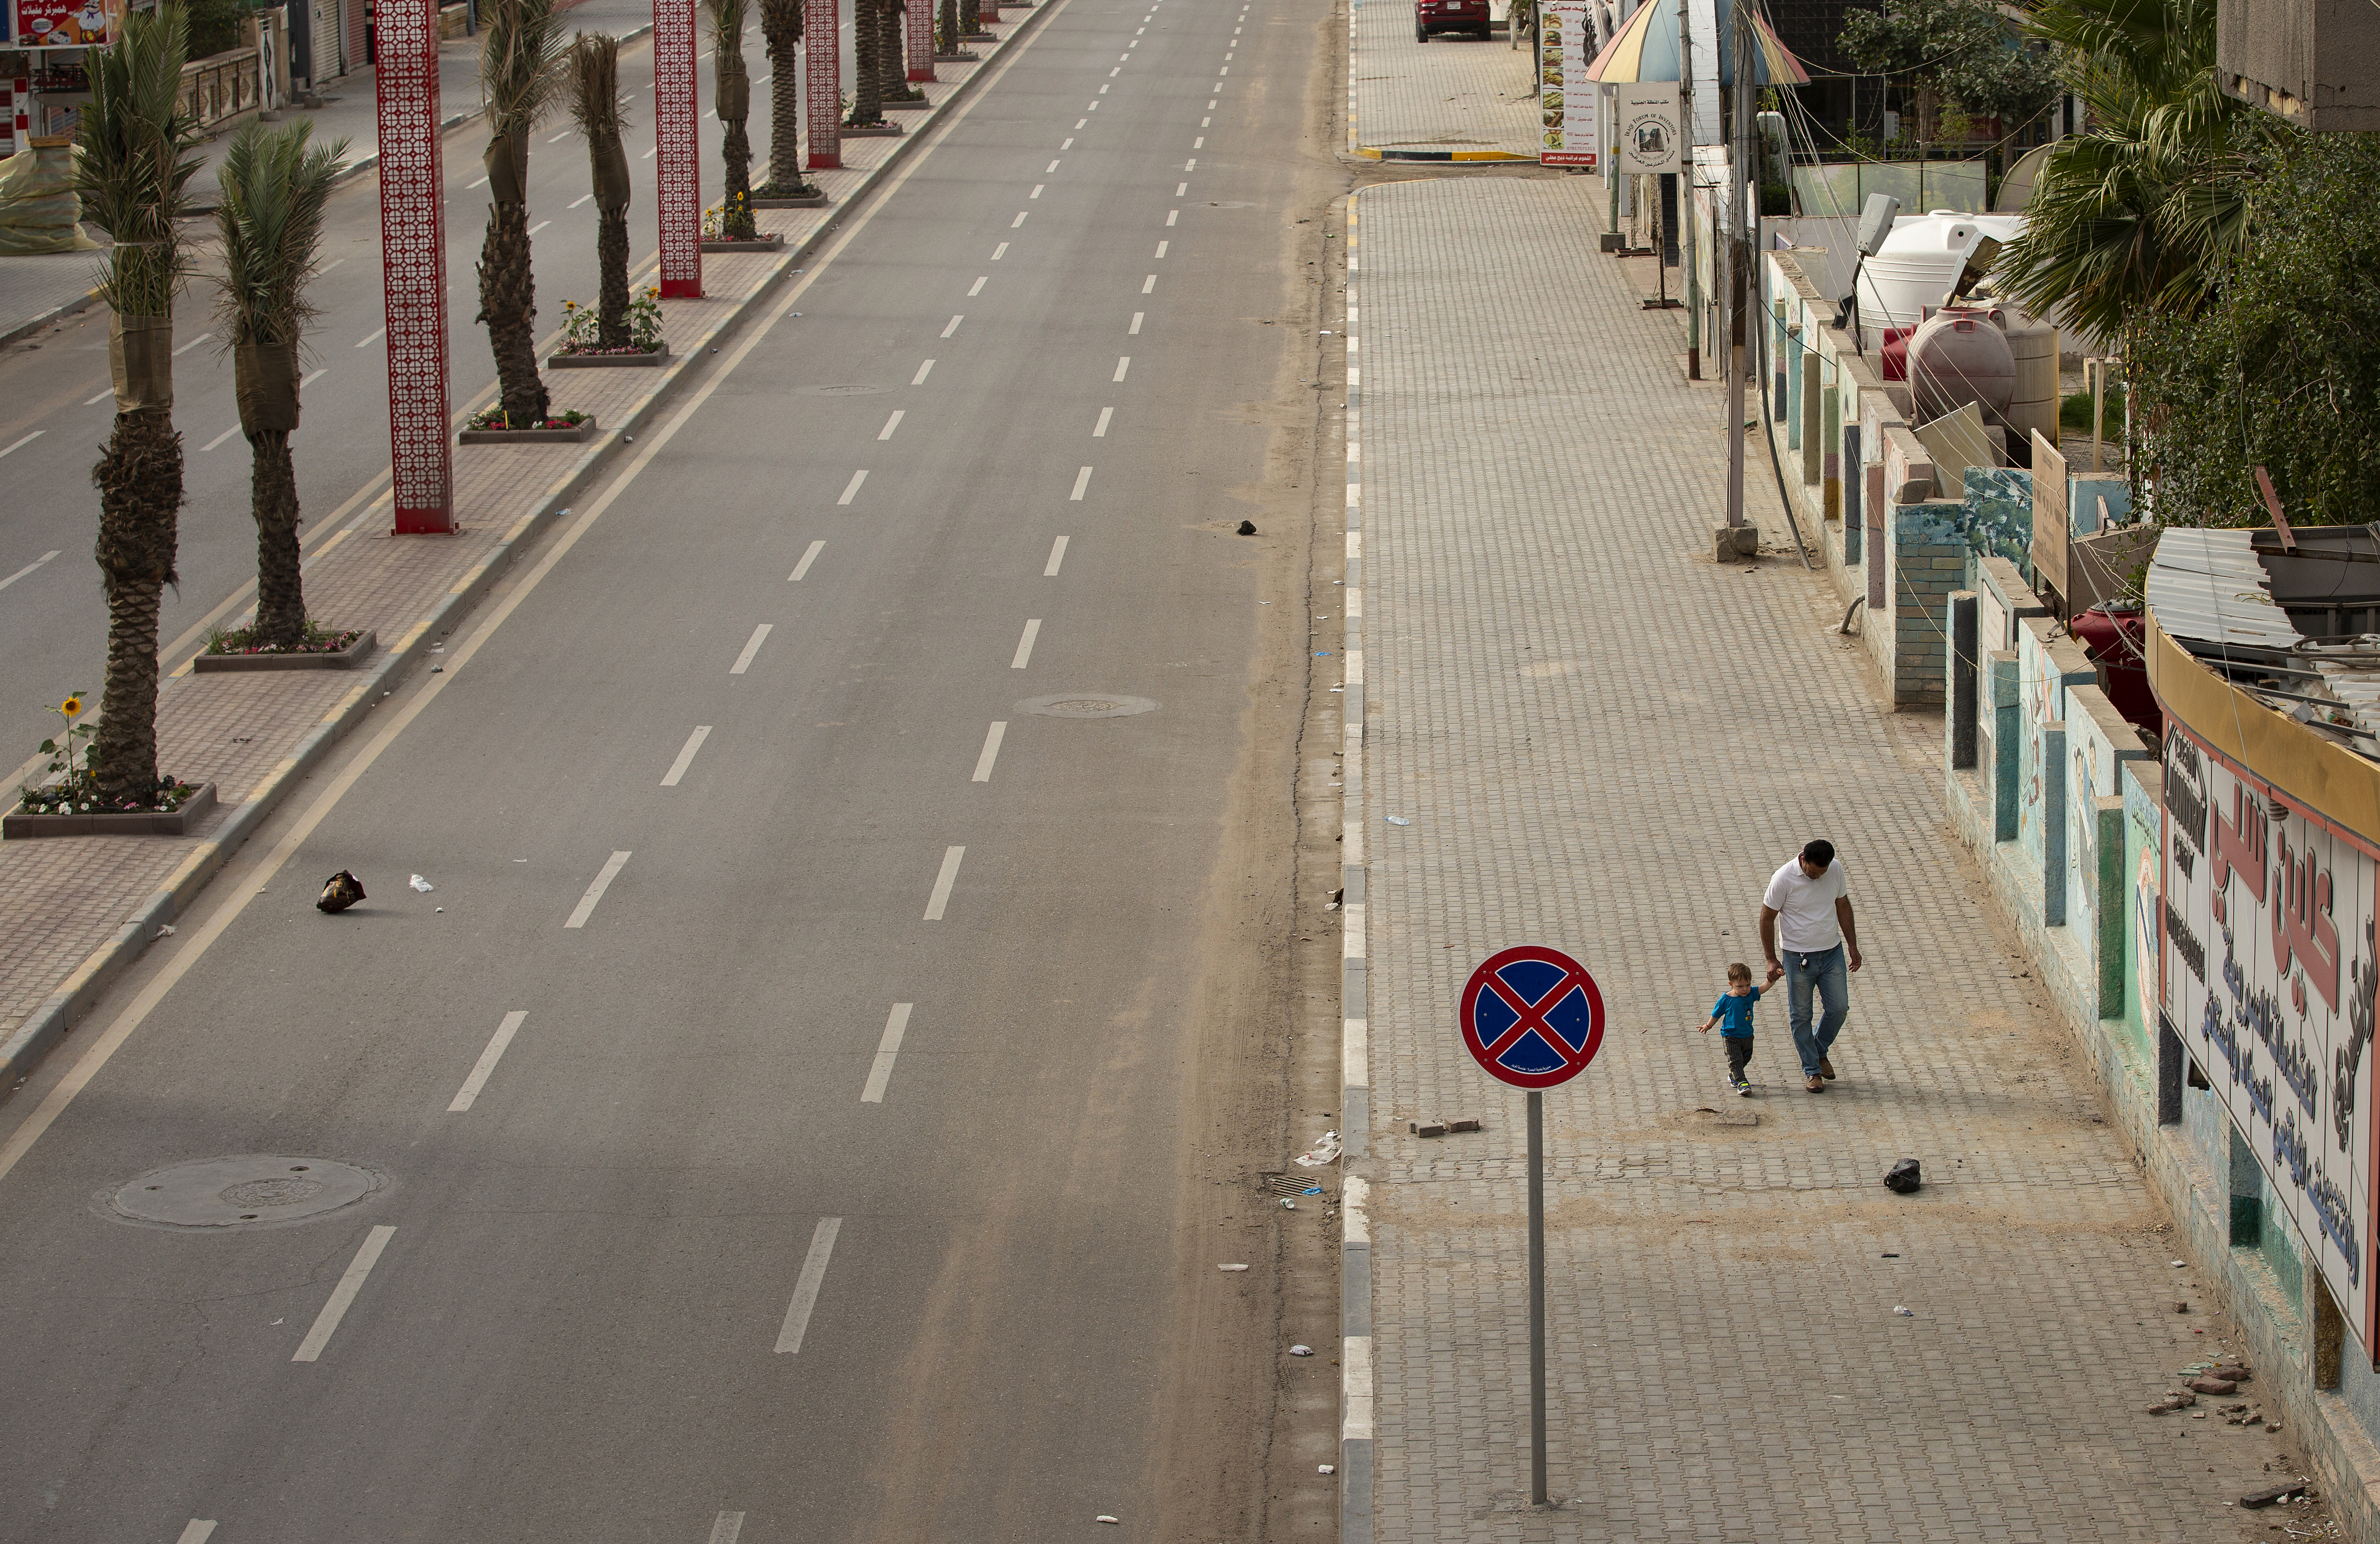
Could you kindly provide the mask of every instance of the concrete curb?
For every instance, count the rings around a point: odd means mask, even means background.
[[[528,545],[582,492],[604,477],[628,437],[644,431],[705,359],[759,311],[786,277],[840,230],[841,217],[826,221],[799,244],[788,247],[773,270],[733,310],[677,357],[629,413],[547,489],[476,569],[361,672],[363,678],[246,801],[237,806],[212,836],[199,845],[108,942],[85,959],[4,1044],[0,1044],[0,1100],[6,1099],[65,1039],[106,987],[159,936],[159,929],[186,912],[218,870],[327,754],[438,640],[449,635]],[[873,193],[928,135],[904,135],[890,156],[839,201],[841,210]],[[919,123],[921,130],[938,124],[943,113],[967,100],[990,71],[978,69]],[[1039,8],[1023,19],[999,48],[1019,43],[1053,8]]]
[[[1341,1517],[1340,1544],[1372,1544],[1375,1443],[1372,1298],[1367,1202],[1369,1096],[1365,781],[1364,623],[1361,491],[1359,338],[1353,321],[1344,324],[1347,359],[1344,520],[1344,689],[1342,710],[1342,1089],[1340,1107],[1342,1153]],[[1357,194],[1349,194],[1342,248],[1347,279],[1342,302],[1350,318],[1358,317]]]
[[[4,331],[0,331],[0,346],[4,346],[39,331],[52,322],[81,312],[101,300],[101,291],[94,287],[79,298],[17,323]]]

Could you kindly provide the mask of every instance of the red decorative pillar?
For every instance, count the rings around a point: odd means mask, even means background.
[[[447,533],[455,529],[446,334],[441,115],[436,0],[380,0],[376,19],[377,112],[395,521],[397,533]]]
[[[662,298],[703,298],[700,243],[699,144],[698,128],[694,0],[654,0],[653,59],[657,195]]]
[[[906,24],[905,28],[907,57],[906,80],[912,83],[934,82],[937,79],[934,65],[934,0],[906,0]]]
[[[805,0],[804,39],[806,83],[808,89],[809,144],[807,169],[840,169],[840,124],[841,102],[838,0]]]

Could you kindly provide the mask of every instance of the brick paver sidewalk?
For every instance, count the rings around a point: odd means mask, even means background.
[[[1360,376],[1360,638],[1366,741],[1358,821],[1366,906],[1349,926],[1367,945],[1369,1120],[1349,1185],[1370,1222],[1374,1538],[1383,1540],[2140,1540],[2273,1538],[2224,1501],[2264,1485],[2287,1437],[2143,1409],[2221,1339],[2118,1134],[2099,1123],[2093,1081],[1996,938],[1940,814],[1937,719],[1882,713],[1864,655],[1831,634],[1827,598],[1788,556],[1721,568],[1707,556],[1725,468],[1718,392],[1680,380],[1673,322],[1644,311],[1613,261],[1597,257],[1598,185],[1483,177],[1389,184],[1358,194],[1348,311]],[[1452,1032],[1463,978],[1492,949],[1525,941],[1572,948],[1599,977],[1611,1026],[1597,1063],[1547,1103],[1554,1511],[1528,1514],[1523,1100],[1475,1069]],[[1760,963],[1755,912],[1767,876],[1807,837],[1825,834],[1843,849],[1867,954],[1827,1094],[1802,1090],[1779,990],[1758,1007],[1757,1100],[1731,1097],[1717,1037],[1697,1034],[1731,959]],[[1407,1119],[1479,1115],[1482,1135],[1415,1139]],[[1899,1157],[1922,1159],[1927,1188],[1902,1198],[1878,1183]]]
[[[669,369],[557,370],[547,374],[554,409],[593,412],[603,429],[596,444],[455,447],[456,535],[399,538],[390,534],[384,471],[372,499],[350,520],[309,522],[306,583],[310,613],[332,626],[377,630],[380,652],[356,671],[192,675],[187,660],[171,660],[159,707],[160,769],[191,781],[216,783],[221,806],[192,835],[18,840],[0,844],[0,1071],[12,1079],[37,1060],[95,976],[120,967],[188,897],[296,777],[296,759],[368,716],[369,705],[389,687],[377,661],[419,659],[459,621],[459,608],[555,510],[571,486],[602,465],[611,442],[697,360],[792,255],[710,254],[704,259],[705,299],[668,302],[665,333],[679,360]],[[853,202],[905,141],[885,137],[844,140],[843,170],[810,174],[835,202],[825,209],[760,211],[760,228],[783,233],[791,250],[846,216]],[[990,67],[1029,9],[997,26],[998,43],[974,44],[983,62],[938,65],[941,81],[923,88],[938,108],[975,73]],[[928,130],[939,112],[903,114],[910,139]],[[458,335],[470,327],[466,312],[448,319]],[[492,387],[456,416],[492,401]]]
[[[1415,41],[1414,0],[1352,0],[1350,10],[1349,153],[1376,157],[1473,160],[1536,159],[1541,115],[1533,91],[1533,71],[1527,49],[1512,49],[1502,32],[1487,41],[1465,34],[1442,35],[1425,44]]]

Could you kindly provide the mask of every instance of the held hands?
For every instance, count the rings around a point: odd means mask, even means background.
[[[1784,976],[1784,970],[1780,964],[1772,959],[1768,964],[1764,987],[1772,986]],[[1855,963],[1852,968],[1857,968]]]

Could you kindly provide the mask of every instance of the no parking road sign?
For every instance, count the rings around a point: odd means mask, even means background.
[[[1606,1011],[1596,981],[1569,954],[1546,946],[1522,945],[1501,950],[1481,964],[1469,978],[1461,1003],[1460,1029],[1466,1049],[1491,1077],[1526,1091],[1532,1505],[1548,1502],[1545,1305],[1543,1090],[1565,1083],[1585,1069],[1602,1045]]]
[[[1490,1076],[1516,1088],[1536,1091],[1560,1085],[1583,1072],[1600,1048],[1605,1024],[1604,1007],[1597,983],[1582,966],[1562,952],[1545,946],[1524,945],[1501,950],[1478,967],[1467,982],[1461,1003],[1460,1022],[1464,1046]]]

